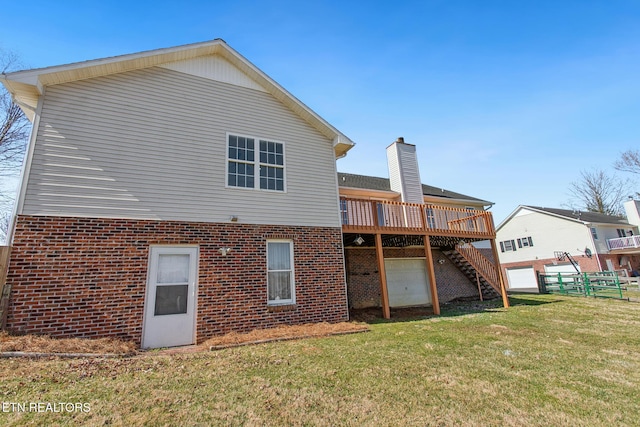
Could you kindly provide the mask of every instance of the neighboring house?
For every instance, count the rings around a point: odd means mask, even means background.
[[[624,270],[623,274],[629,274],[640,269],[640,236],[638,231],[640,202],[630,200],[624,203],[627,218],[613,216],[596,213],[521,205],[498,226],[497,237],[500,248],[500,262],[510,290],[534,291],[538,289],[537,274],[542,273],[576,272],[576,268],[571,262],[569,255],[576,262],[578,270],[587,272],[612,271]]]
[[[116,336],[137,342],[147,348],[197,343],[213,335],[294,323],[347,321],[348,313],[336,176],[336,159],[345,155],[353,143],[220,39],[209,42],[7,74],[0,79],[33,123],[11,242],[12,250],[7,281],[12,290],[6,325],[11,331],[59,336]]]
[[[349,282],[349,300],[352,307],[380,306],[388,318],[391,306],[430,305],[439,314],[439,301],[462,297],[495,296],[499,291],[508,305],[498,268],[469,243],[489,239],[493,258],[498,258],[494,226],[487,202],[420,184],[414,146],[399,141],[388,148],[391,180],[336,173],[336,159],[346,155],[353,143],[220,39],[209,42],[2,75],[1,80],[33,123],[10,241],[12,246],[7,281],[10,297],[2,301],[9,331],[80,337],[118,336],[149,348],[199,343],[213,335],[296,323],[345,321],[349,317],[346,276]]]

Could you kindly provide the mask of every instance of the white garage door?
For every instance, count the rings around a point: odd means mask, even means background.
[[[558,273],[569,273],[576,274],[576,270],[573,266],[572,264],[560,264],[556,265],[546,265],[544,266],[545,270],[545,272],[549,274]],[[580,268],[578,265],[578,270],[580,270]]]
[[[509,289],[516,290],[534,290],[538,289],[538,285],[533,267],[527,267],[523,268],[510,268],[506,269],[508,283]]]
[[[399,307],[431,304],[431,299],[425,258],[395,258],[393,259],[385,259],[385,265],[389,302],[390,307]]]

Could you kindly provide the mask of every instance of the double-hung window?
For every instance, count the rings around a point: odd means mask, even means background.
[[[267,286],[268,304],[272,305],[281,304],[291,304],[295,303],[295,293],[293,261],[293,242],[289,240],[267,240]]]
[[[285,176],[284,143],[272,141],[260,138],[228,134],[228,145],[227,156],[228,160],[227,179],[227,186],[277,191],[285,191]]]

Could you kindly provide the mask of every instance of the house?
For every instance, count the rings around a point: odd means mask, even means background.
[[[113,336],[135,341],[145,348],[193,344],[216,334],[295,323],[348,320],[335,159],[345,155],[354,143],[225,43],[219,40],[3,75],[2,82],[33,123],[11,239],[12,252],[7,279],[11,292],[6,321],[7,329],[19,332],[82,337]]]
[[[497,238],[500,248],[499,256],[504,275],[508,283],[508,289],[514,291],[538,291],[537,277],[538,273],[576,272],[576,270],[592,272],[609,271],[620,271],[624,276],[640,269],[640,238],[638,230],[640,223],[640,201],[630,200],[624,203],[627,219],[598,213],[522,205],[517,207],[497,228]]]
[[[439,299],[501,295],[508,305],[498,268],[469,243],[490,238],[493,259],[497,259],[494,228],[488,202],[420,185],[414,146],[399,140],[388,149],[391,178],[386,184],[379,179],[336,173],[336,159],[345,156],[354,143],[221,40],[2,75],[0,79],[33,123],[10,239],[11,250],[3,312],[8,330],[62,337],[121,337],[147,348],[196,344],[214,335],[289,324],[347,321],[350,307],[378,305],[389,318],[391,306],[430,305],[439,314]],[[420,270],[422,283],[402,286],[404,273],[415,279],[415,270]],[[348,297],[346,278],[354,284]]]

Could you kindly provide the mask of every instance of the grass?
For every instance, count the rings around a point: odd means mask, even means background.
[[[123,359],[0,359],[2,402],[89,402],[90,412],[56,413],[0,412],[0,425],[18,426],[31,425],[296,425],[475,426],[479,425],[520,426],[578,425],[599,426],[640,425],[640,304],[622,301],[551,295],[526,295],[511,298],[512,308],[503,310],[496,301],[443,306],[442,317],[373,323],[368,333],[289,341],[192,354],[166,355],[154,353]]]

